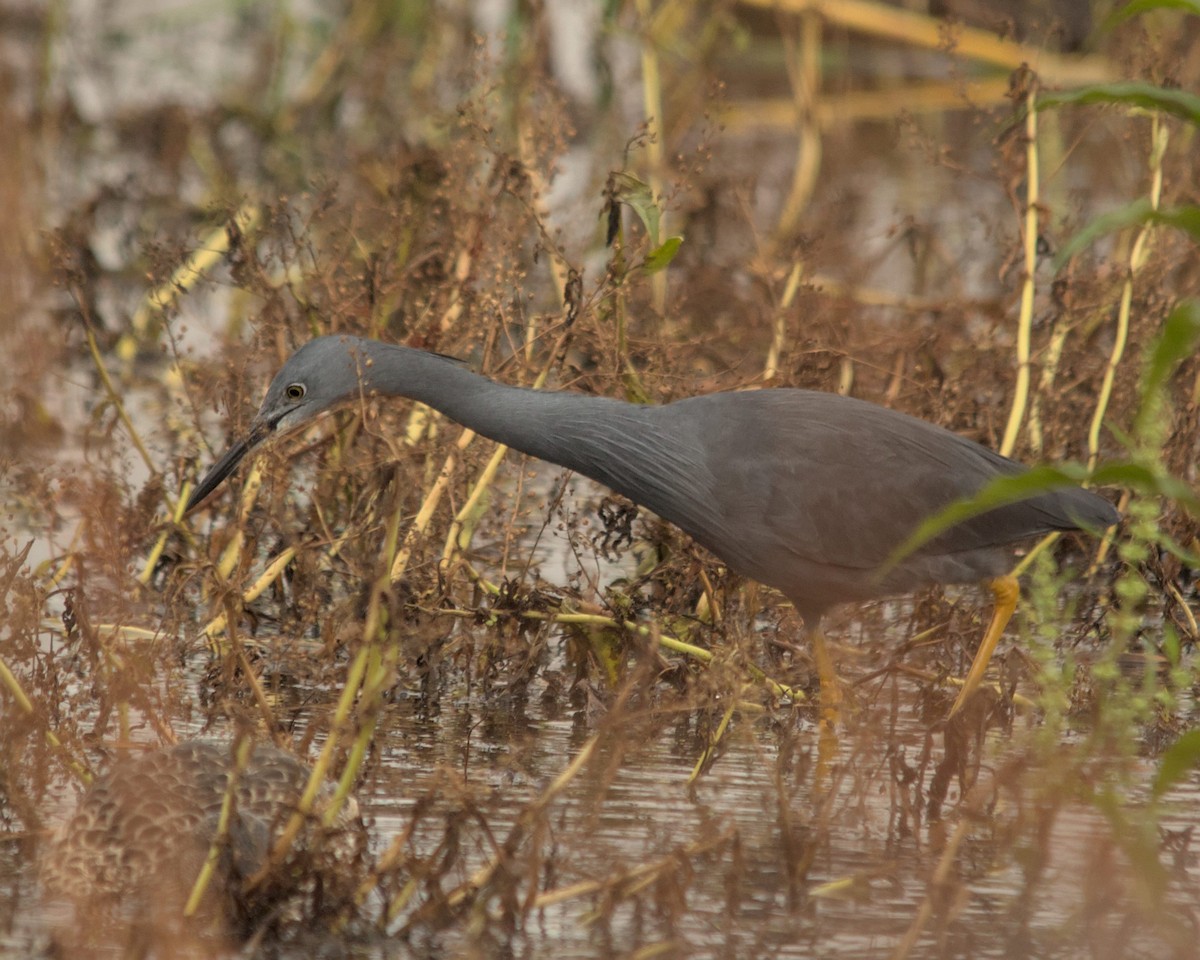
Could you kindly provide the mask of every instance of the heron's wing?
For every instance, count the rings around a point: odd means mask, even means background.
[[[1016,473],[1024,468],[977,444],[934,425],[877,406],[834,395],[804,391],[776,390],[717,397],[738,397],[737,402],[709,410],[709,470],[713,479],[711,536],[759,560],[793,555],[809,562],[865,570],[877,568],[926,519],[955,501],[975,494],[997,475]],[[1051,530],[1076,526],[1070,511],[1077,491],[1063,491],[1003,507],[959,525],[926,547],[925,552],[960,552],[997,547]]]

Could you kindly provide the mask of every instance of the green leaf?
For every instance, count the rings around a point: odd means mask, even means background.
[[[642,381],[636,369],[630,361],[625,359],[625,368],[621,376],[624,392],[624,398],[631,403],[642,404],[647,404],[651,402],[651,398]]]
[[[1190,205],[1165,209],[1155,212],[1151,218],[1151,222],[1176,228],[1189,234],[1198,241],[1200,241],[1200,206]]]
[[[1200,566],[1200,553],[1186,548],[1175,540],[1159,530],[1156,536],[1156,542],[1159,548],[1179,560],[1186,565],[1194,568]]]
[[[641,267],[642,271],[647,275],[659,272],[667,267],[675,257],[683,241],[683,236],[672,236],[656,248],[650,251]]]
[[[1091,245],[1100,236],[1131,226],[1145,223],[1156,212],[1148,200],[1143,198],[1101,215],[1093,220],[1077,233],[1060,249],[1055,258],[1054,269],[1056,273],[1074,256]]]
[[[1124,21],[1158,9],[1178,10],[1200,16],[1200,0],[1133,0],[1123,6],[1112,11],[1106,18],[1101,29],[1105,31],[1111,30]]]
[[[1037,101],[1039,110],[1071,104],[1106,104],[1136,107],[1151,111],[1158,110],[1181,118],[1196,126],[1200,126],[1200,97],[1181,90],[1166,89],[1152,84],[1134,81],[1126,81],[1106,84],[1095,84],[1068,91],[1046,93],[1040,96]]]
[[[1181,647],[1180,638],[1177,630],[1170,626],[1164,625],[1162,644],[1163,653],[1172,668],[1178,668],[1181,661]]]
[[[1122,462],[1105,464],[1097,468],[1091,475],[1090,482],[1097,486],[1118,486],[1134,490],[1146,496],[1170,498],[1194,513],[1200,506],[1200,499],[1187,483],[1163,471],[1156,471],[1141,463]]]
[[[1147,224],[1159,224],[1176,228],[1188,233],[1200,243],[1200,206],[1183,206],[1156,211],[1147,199],[1139,199],[1098,217],[1072,237],[1057,254],[1054,265],[1057,272],[1071,258],[1094,242],[1099,236],[1131,226]]]
[[[1200,339],[1200,301],[1190,300],[1181,303],[1171,312],[1149,352],[1149,358],[1144,376],[1143,393],[1150,394],[1162,390],[1180,362],[1194,354]]]
[[[661,214],[649,184],[632,174],[620,170],[611,174],[613,199],[631,207],[641,220],[649,236],[652,247],[656,248],[660,245],[659,228]]]
[[[1152,788],[1154,797],[1158,798],[1186,777],[1200,762],[1200,730],[1192,730],[1181,735],[1164,754]]]

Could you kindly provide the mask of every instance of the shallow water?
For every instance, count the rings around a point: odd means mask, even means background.
[[[516,846],[509,870],[525,896],[570,890],[574,884],[606,880],[605,890],[584,891],[523,914],[505,933],[476,923],[421,924],[409,910],[374,936],[356,938],[348,948],[362,956],[619,956],[654,947],[679,956],[873,956],[890,954],[915,920],[947,841],[963,828],[951,880],[912,956],[1088,956],[1088,872],[1104,866],[1136,886],[1136,875],[1120,849],[1113,850],[1112,824],[1093,803],[1041,793],[1038,780],[1055,776],[1053,767],[1033,768],[1004,748],[1008,737],[993,733],[982,747],[984,780],[1014,759],[1019,771],[975,816],[957,803],[957,784],[948,793],[949,819],[932,819],[924,809],[930,783],[927,770],[912,783],[901,772],[919,770],[924,749],[941,756],[941,738],[919,714],[913,686],[901,680],[851,712],[828,772],[815,773],[816,729],[811,719],[787,706],[739,713],[722,740],[720,756],[691,787],[688,782],[702,743],[694,707],[658,692],[643,707],[606,717],[604,704],[567,705],[558,679],[569,667],[552,644],[539,676],[514,695],[458,689],[395,691],[372,743],[373,759],[356,791],[377,854],[404,832],[413,857],[434,856],[454,823],[455,863],[438,883],[454,887],[485,866],[592,733],[600,734],[593,759],[547,809],[535,833]],[[47,918],[18,908],[7,933],[12,955],[22,955],[47,936]],[[1164,830],[1194,829],[1197,818],[1197,781],[1173,792],[1160,822]],[[300,729],[316,715],[312,689],[296,686],[276,707]],[[1032,835],[1021,806],[1060,805],[1044,836]],[[10,909],[31,896],[29,862],[4,887]],[[1190,890],[1198,879],[1195,858],[1186,852],[1169,877],[1173,887]],[[51,822],[67,804],[58,778],[42,808]],[[177,736],[221,737],[224,731],[178,721]],[[1013,737],[1026,749],[1039,721],[1023,717]],[[1034,842],[1044,844],[1044,864],[1031,875]],[[201,688],[207,681],[194,672],[183,681]],[[1154,765],[1142,763],[1139,776],[1151,780]]]
[[[443,688],[394,689],[372,742],[372,757],[355,791],[377,855],[406,832],[410,865],[441,850],[452,827],[455,836],[453,862],[437,883],[450,890],[490,863],[520,822],[522,839],[505,860],[519,896],[544,895],[593,880],[604,884],[521,914],[516,924],[445,921],[429,924],[407,909],[376,935],[355,938],[347,947],[363,956],[623,956],[652,947],[676,956],[877,956],[896,948],[931,890],[940,900],[911,956],[1084,956],[1095,953],[1089,871],[1111,871],[1091,883],[1128,891],[1116,914],[1137,917],[1138,866],[1099,804],[1044,788],[1057,776],[1053,756],[1036,752],[1037,716],[1018,717],[1013,735],[993,731],[976,750],[983,762],[979,781],[999,780],[983,806],[960,804],[957,781],[946,794],[946,820],[928,815],[932,774],[944,751],[942,737],[921,712],[918,686],[901,678],[860,690],[829,768],[817,773],[817,729],[807,710],[779,705],[739,711],[721,741],[720,755],[692,786],[688,779],[705,743],[703,715],[690,699],[646,687],[643,700],[611,713],[603,690],[583,698],[566,694],[564,644],[550,643],[536,677],[516,691],[462,687],[462,676],[446,670]],[[24,956],[47,936],[48,917],[31,912],[32,861],[6,847],[7,955]],[[284,689],[275,711],[298,731],[325,713],[333,692],[298,681]],[[176,736],[222,738],[233,730],[188,722],[197,692],[212,682],[194,669],[178,677]],[[1172,792],[1159,820],[1163,830],[1194,831],[1200,811],[1197,777]],[[531,824],[530,807],[594,734],[598,739],[590,762]],[[51,823],[69,807],[71,790],[58,769],[42,791],[40,813]],[[1193,890],[1199,868],[1186,846],[1167,876],[1173,891]],[[962,829],[951,875],[940,893],[930,882],[948,840]],[[1130,777],[1150,782],[1155,764],[1140,763]],[[154,738],[134,715],[135,738]],[[1078,748],[1079,737],[1067,737],[1060,749]],[[369,915],[382,908],[376,896],[366,904]],[[1136,926],[1121,939],[1138,944]]]

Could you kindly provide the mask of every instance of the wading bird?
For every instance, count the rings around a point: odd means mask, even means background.
[[[792,601],[808,628],[825,700],[837,700],[836,676],[820,629],[821,616],[834,605],[913,591],[929,585],[984,582],[995,597],[992,618],[952,712],[957,711],[980,683],[993,651],[1016,606],[1019,589],[1011,570],[1010,546],[1056,530],[1103,529],[1117,522],[1120,514],[1101,495],[1076,487],[1055,490],[996,508],[955,525],[894,564],[884,565],[922,522],[951,504],[979,493],[994,477],[1023,473],[1023,466],[937,425],[864,401],[828,393],[786,388],[714,393],[655,406],[566,392],[540,391],[504,385],[469,371],[458,361],[425,351],[344,335],[319,337],[295,351],[275,377],[249,430],[205,475],[188,501],[189,511],[207,497],[256,446],[350,400],[374,396],[405,397],[420,401],[488,438],[594,479],[680,527],[737,573],[778,589]]]

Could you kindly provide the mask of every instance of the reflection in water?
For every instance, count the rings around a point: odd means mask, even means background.
[[[149,951],[175,956],[255,939],[259,942],[285,940],[330,927],[353,906],[352,894],[361,877],[366,838],[352,797],[324,826],[333,791],[329,784],[322,788],[313,811],[299,819],[297,837],[286,849],[275,848],[298,809],[311,769],[283,751],[261,745],[189,741],[120,760],[87,789],[72,814],[41,847],[39,878],[48,907],[61,899],[73,908],[64,922],[53,924],[52,935],[57,947],[75,957]]]

